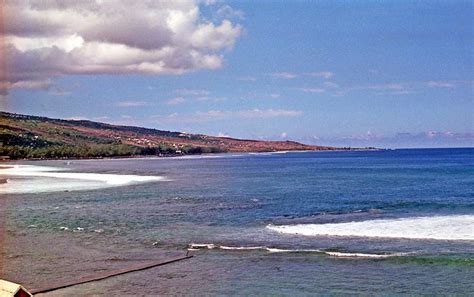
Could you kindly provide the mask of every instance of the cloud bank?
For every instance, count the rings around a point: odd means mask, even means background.
[[[289,118],[293,117],[297,117],[303,114],[303,112],[299,110],[273,109],[250,109],[246,110],[227,111],[219,110],[211,110],[203,112],[199,111],[191,114],[184,114],[174,113],[167,115],[153,115],[150,122],[157,123],[197,123],[213,121],[218,121],[234,119],[242,120],[253,119]]]
[[[3,52],[5,56],[8,78],[0,84],[2,90],[14,87],[47,88],[47,78],[72,74],[133,74],[174,75],[204,69],[212,70],[222,67],[224,51],[233,47],[243,28],[227,19],[223,19],[218,23],[214,23],[204,18],[200,13],[199,4],[193,0],[173,1],[101,1],[6,1],[3,8],[5,20]]]
[[[334,137],[319,137],[315,136],[298,139],[300,141],[315,144],[339,146],[365,147],[372,146],[383,148],[413,148],[432,147],[436,148],[447,147],[472,147],[474,144],[474,133],[459,133],[447,131],[428,131],[415,133],[403,132],[390,135],[385,135],[368,131],[367,133],[358,135]]]

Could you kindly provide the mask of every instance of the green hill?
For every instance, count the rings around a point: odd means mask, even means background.
[[[113,125],[98,122],[79,120],[66,120],[43,117],[0,112],[0,157],[13,159],[28,158],[90,158],[150,155],[166,156],[173,155],[230,152],[259,152],[305,150],[333,150],[337,148],[321,146],[312,146],[290,141],[261,141],[209,136],[197,134],[191,134],[138,127]]]

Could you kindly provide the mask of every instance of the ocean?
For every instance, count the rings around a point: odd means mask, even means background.
[[[474,148],[454,149],[425,149],[337,152],[296,152],[245,154],[226,154],[163,158],[51,161],[24,161],[3,163],[0,178],[8,178],[8,183],[0,185],[3,220],[2,278],[22,283],[26,288],[39,288],[140,263],[190,253],[193,258],[167,265],[51,292],[44,296],[134,295],[241,296],[383,295],[474,295]]]

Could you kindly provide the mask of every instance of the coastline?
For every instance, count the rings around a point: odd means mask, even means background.
[[[82,157],[84,158],[77,157],[45,158],[30,158],[8,159],[0,159],[0,163],[7,163],[21,161],[37,161],[62,160],[66,161],[81,160],[106,160],[129,159],[151,159],[180,158],[203,156],[214,156],[234,154],[253,155],[293,153],[322,152],[349,152],[372,151],[386,151],[391,149],[379,148],[351,148],[347,149],[337,148],[332,149],[319,149],[297,150],[287,150],[265,151],[255,151],[257,152],[246,151],[238,152],[240,151],[224,152],[215,153],[193,154],[177,154],[155,155],[142,155],[120,156],[98,157]]]

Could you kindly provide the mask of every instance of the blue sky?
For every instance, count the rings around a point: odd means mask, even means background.
[[[33,58],[30,63],[39,65],[22,72],[16,69],[29,69],[21,63],[35,53],[50,54],[52,45],[44,42],[39,46],[39,37],[17,32],[7,26],[6,34],[20,53],[11,60],[10,70],[17,79],[9,82],[2,98],[2,110],[61,118],[81,118],[105,122],[195,133],[259,139],[287,139],[317,144],[351,146],[418,147],[473,146],[473,28],[472,23],[473,3],[458,1],[394,1],[380,2],[358,1],[298,1],[218,2],[209,4],[192,2],[183,9],[194,12],[189,27],[197,33],[190,35],[192,46],[186,40],[172,43],[178,53],[187,53],[164,60],[169,69],[150,70],[128,65],[119,68],[106,57],[99,61],[74,56],[72,62],[61,56],[62,52],[53,56],[54,72]],[[168,39],[153,27],[138,28],[130,34],[115,36],[113,31],[105,30],[91,33],[89,29],[76,29],[73,16],[69,30],[91,44],[93,40],[114,40],[142,48],[161,47]],[[131,17],[123,21],[132,29],[139,20]],[[188,63],[189,53],[203,55]],[[147,62],[149,52],[143,51],[140,58]],[[12,9],[53,9],[32,7],[13,7]],[[23,75],[37,70],[38,74],[32,78]],[[160,37],[151,46],[147,43],[154,36]],[[105,52],[115,58],[115,47]],[[44,36],[54,30],[45,25]],[[74,62],[82,65],[69,67]],[[73,13],[73,7],[64,13]],[[26,44],[25,37],[33,41]],[[66,53],[72,55],[76,49]]]

